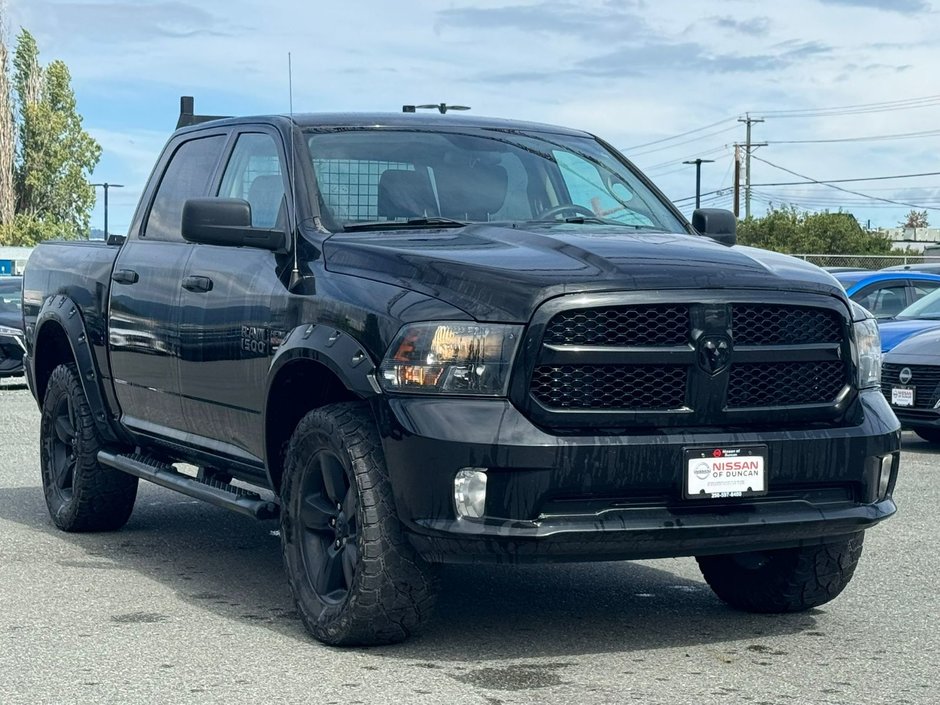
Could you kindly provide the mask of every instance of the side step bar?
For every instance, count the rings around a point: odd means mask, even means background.
[[[263,499],[260,495],[238,487],[214,481],[203,481],[181,473],[172,466],[140,454],[127,455],[115,454],[103,450],[98,452],[98,461],[103,464],[197,499],[259,519],[272,519],[278,517],[279,511],[277,504]]]

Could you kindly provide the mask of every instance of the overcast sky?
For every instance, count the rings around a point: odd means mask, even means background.
[[[730,208],[733,142],[744,142],[744,126],[733,119],[746,114],[767,119],[753,127],[754,140],[772,143],[756,151],[752,169],[755,185],[804,180],[777,167],[820,181],[940,171],[935,149],[940,146],[940,2],[924,0],[592,0],[536,2],[525,0],[433,1],[213,0],[7,0],[6,31],[13,37],[22,25],[37,37],[43,63],[60,58],[68,64],[85,126],[104,148],[93,180],[127,184],[111,194],[111,232],[125,232],[143,184],[178,115],[179,95],[195,95],[197,112],[237,115],[288,111],[287,51],[293,54],[295,111],[398,110],[403,103],[446,102],[471,105],[475,114],[556,123],[593,131],[624,150],[674,200],[694,196],[694,167],[680,163],[699,156],[716,160],[703,166],[703,190],[707,204]],[[894,226],[911,207],[877,201],[819,186],[755,186],[754,212],[763,213],[769,201],[836,210],[841,206],[874,226]],[[940,226],[940,176],[840,184],[863,194],[929,208],[931,224]],[[779,142],[897,135],[932,132],[902,139],[787,144]],[[891,104],[819,114],[819,108]],[[642,147],[638,145],[694,130],[690,135]],[[102,227],[101,204],[93,214],[93,226]],[[815,111],[810,117],[781,111]],[[680,200],[689,215],[692,201]]]

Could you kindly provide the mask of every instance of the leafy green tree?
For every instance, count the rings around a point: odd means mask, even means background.
[[[12,84],[15,96],[10,105],[0,105],[0,110],[10,110],[16,119],[16,135],[12,174],[15,210],[12,220],[0,221],[0,244],[31,245],[48,238],[76,238],[87,232],[96,194],[88,179],[100,157],[100,145],[82,128],[82,119],[78,112],[67,65],[60,61],[54,61],[44,68],[40,65],[38,46],[29,31],[21,30],[13,60]]]
[[[841,212],[827,212],[813,213],[801,211],[792,205],[773,208],[763,217],[746,219],[738,224],[738,243],[791,254],[860,254],[873,255],[892,254],[894,244],[887,236],[863,230],[852,214]]]
[[[9,59],[7,49],[0,36],[0,225],[12,222],[15,212],[15,195],[13,179],[13,171],[16,131],[11,98],[11,88],[9,76]]]

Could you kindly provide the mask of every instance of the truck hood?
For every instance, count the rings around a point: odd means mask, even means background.
[[[620,290],[625,291],[683,289],[757,289],[819,293],[845,299],[845,293],[833,276],[801,260],[767,251],[739,246],[730,248],[700,236],[633,231],[620,227],[569,224],[513,226],[481,223],[457,229],[333,234],[324,244],[325,267],[330,271],[385,282],[432,296],[461,309],[480,321],[526,322],[544,299],[563,294]]]

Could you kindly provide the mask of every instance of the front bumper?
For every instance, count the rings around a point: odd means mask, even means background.
[[[642,435],[556,436],[537,428],[506,400],[380,397],[375,406],[398,513],[414,546],[426,559],[438,562],[606,560],[714,554],[790,547],[833,539],[874,526],[897,511],[891,495],[897,474],[900,438],[898,421],[879,390],[859,394],[850,426],[762,432],[712,429],[650,433]],[[694,446],[740,446],[759,443],[768,445],[769,494],[761,498],[699,501],[682,499],[683,448]],[[457,518],[452,488],[455,472],[465,467],[488,469],[486,515],[480,520]],[[892,455],[892,475],[886,496],[879,496],[878,483],[882,457]]]

